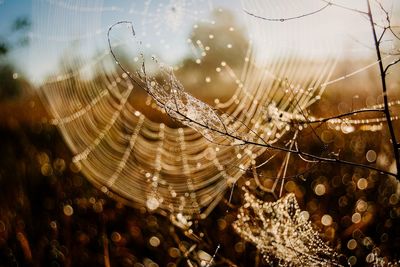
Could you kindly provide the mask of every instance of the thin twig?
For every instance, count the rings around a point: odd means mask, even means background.
[[[378,40],[374,24],[374,20],[371,11],[370,0],[366,0],[368,9],[368,15],[370,22],[374,40],[379,67],[381,77],[382,91],[383,98],[384,102],[384,112],[386,117],[387,123],[389,130],[393,151],[394,156],[396,164],[396,169],[397,173],[396,176],[399,181],[400,179],[400,158],[397,146],[397,142],[393,124],[391,120],[391,116],[388,101],[386,81],[386,72],[387,68],[384,68],[383,63],[381,59],[380,44],[379,40]]]
[[[104,214],[101,215],[102,225],[102,236],[101,234],[103,248],[104,266],[107,267],[111,267],[110,259],[109,246],[109,241],[107,235],[106,228],[106,224],[105,219],[106,221]]]
[[[400,40],[400,36],[397,35],[393,30],[391,23],[389,12],[383,7],[382,3],[376,0],[375,1],[379,6],[381,10],[385,15],[386,16],[386,20],[388,24],[385,28],[384,26],[384,32],[382,33],[382,37],[387,29],[388,30],[392,33],[395,38]],[[380,37],[379,39],[381,39]]]
[[[394,65],[395,65],[400,62],[400,58],[392,62],[385,67],[384,71],[385,77],[387,74],[387,72],[391,66],[392,67]]]
[[[355,110],[350,112],[344,113],[337,115],[329,117],[324,118],[307,120],[303,122],[304,121],[296,121],[297,124],[305,124],[318,123],[322,123],[330,121],[335,119],[339,119],[345,117],[356,115],[361,113],[380,112],[384,112],[384,109],[362,109],[358,110]]]

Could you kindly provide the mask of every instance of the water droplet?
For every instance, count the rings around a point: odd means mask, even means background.
[[[373,253],[369,253],[366,258],[366,262],[371,263],[375,260],[375,255]]]
[[[321,223],[325,226],[328,226],[332,224],[332,220],[333,221],[331,216],[327,214],[326,214],[324,215],[323,215],[321,219]]]
[[[300,211],[300,215],[306,222],[308,220],[310,216],[308,212],[306,211],[302,211],[301,213]]]
[[[357,187],[361,190],[363,190],[367,188],[368,186],[368,180],[364,178],[360,178],[357,183]]]
[[[158,208],[160,204],[158,200],[158,199],[153,196],[151,196],[151,197],[147,199],[146,204],[147,208],[152,211],[157,209]]]
[[[377,156],[376,152],[373,150],[369,150],[366,154],[366,158],[368,162],[374,162],[376,160]]]
[[[176,247],[171,247],[169,250],[169,256],[173,258],[177,258],[179,257],[181,253],[180,253],[179,249],[175,248]]]
[[[66,205],[63,207],[63,211],[66,216],[72,216],[74,211],[73,210],[73,209],[71,205]]]
[[[121,236],[118,232],[113,232],[111,235],[111,239],[113,242],[117,242],[121,241],[122,237]]]
[[[352,222],[355,224],[359,223],[361,220],[361,214],[357,212],[353,214],[352,217]]]
[[[351,250],[353,250],[357,247],[357,243],[355,239],[350,239],[347,243],[347,248]]]
[[[354,256],[352,256],[348,258],[348,262],[350,266],[354,266],[357,262],[357,258]]]
[[[159,238],[155,236],[152,236],[149,240],[149,244],[154,247],[158,247],[160,244],[161,243]]]
[[[326,193],[326,189],[324,184],[317,184],[314,189],[315,194],[319,196],[321,196],[325,194]]]

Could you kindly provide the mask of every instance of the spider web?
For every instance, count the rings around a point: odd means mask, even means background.
[[[270,115],[273,110],[284,111],[289,114],[300,114],[320,98],[331,75],[336,61],[333,50],[324,43],[320,46],[332,54],[323,59],[311,60],[317,56],[315,49],[299,52],[297,45],[303,33],[308,38],[310,30],[307,23],[296,23],[296,34],[292,36],[286,34],[286,30],[294,25],[277,24],[265,26],[265,22],[245,15],[251,37],[241,71],[236,73],[228,64],[222,62],[220,67],[227,78],[236,81],[235,91],[227,101],[216,101],[214,106],[205,103],[186,92],[169,67],[160,67],[155,71],[160,77],[144,71],[139,66],[126,72],[117,71],[115,62],[107,47],[94,57],[87,53],[77,58],[69,72],[51,77],[43,86],[43,99],[53,117],[52,122],[57,126],[74,155],[74,160],[88,180],[107,194],[131,204],[142,206],[168,214],[172,214],[186,223],[186,219],[207,216],[223,196],[226,189],[237,181],[258,156],[267,149],[252,145],[239,145],[222,133],[233,133],[248,140],[262,140],[269,144],[275,143],[290,130],[290,124]],[[98,27],[102,24],[99,17],[106,12],[114,12],[123,15],[125,11],[113,6],[108,7],[99,2],[71,1],[39,1],[38,10],[43,5],[50,5],[52,20],[56,15],[61,21],[80,20],[77,24],[60,23],[49,27],[47,20],[42,23],[43,28],[37,31],[51,36],[48,31],[55,33],[61,28],[75,33],[69,37],[64,35],[58,42],[65,38],[69,40],[79,37],[82,49],[91,48],[85,40],[95,39],[104,45],[106,32]],[[146,106],[159,115],[156,119],[147,115],[131,102],[143,87],[153,98],[146,97]],[[193,7],[181,9],[184,15],[179,23],[193,23],[192,11],[195,6],[194,1],[175,1],[177,6]],[[148,13],[171,12],[163,7],[151,11],[149,2],[147,12],[139,10],[137,14],[144,14],[143,25],[149,23]],[[165,122],[159,122],[165,112],[183,124],[172,126]],[[128,40],[112,39],[112,49],[124,43],[132,44],[131,35]],[[83,79],[79,77],[91,77],[89,69],[97,69],[97,76],[92,79]],[[247,8],[257,7],[257,1],[244,2]],[[282,34],[286,37],[272,42],[271,36]],[[269,8],[281,9],[286,3]],[[192,121],[198,122],[208,127],[201,127]],[[217,134],[207,128],[219,129]],[[146,51],[136,51],[137,56]],[[140,49],[146,49],[145,41]],[[131,75],[139,82],[133,82]]]

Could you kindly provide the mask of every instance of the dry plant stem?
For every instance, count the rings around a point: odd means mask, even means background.
[[[387,65],[384,71],[385,76],[386,75],[388,70],[389,70],[389,68],[395,65],[400,62],[400,58]]]
[[[301,151],[302,150],[296,150],[283,147],[279,147],[265,143],[259,143],[250,141],[242,140],[240,138],[232,136],[228,134],[227,136],[231,137],[250,145],[261,146],[276,150],[282,151],[295,154],[301,156],[317,160],[318,161],[322,162],[337,163],[345,165],[348,165],[356,167],[360,167],[376,171],[381,173],[384,174],[397,177],[397,174],[392,173],[388,171],[382,170],[378,168],[371,166],[363,164],[353,162],[339,159],[337,158],[328,158]]]
[[[362,109],[358,110],[355,110],[350,112],[344,113],[330,117],[318,119],[304,121],[294,121],[293,125],[294,124],[304,124],[321,123],[328,122],[331,120],[335,119],[339,119],[345,117],[351,116],[362,113],[379,112],[384,112],[384,109]]]
[[[175,111],[182,117],[186,120],[217,133],[233,139],[243,143],[240,145],[251,145],[265,147],[271,149],[295,154],[301,156],[310,158],[322,162],[337,163],[356,167],[360,167],[372,170],[388,175],[392,176],[397,177],[397,174],[364,164],[343,160],[336,158],[328,158],[301,151],[298,149],[294,149],[272,145],[265,141],[262,137],[257,134],[256,135],[263,143],[246,140],[241,137],[232,134],[228,132],[223,132],[217,129],[211,128],[208,126],[193,120],[180,112],[179,110]],[[255,134],[255,132],[251,131],[252,132]]]
[[[337,163],[345,165],[348,165],[356,167],[360,167],[372,170],[388,175],[392,176],[397,177],[397,174],[364,164],[357,163],[336,158],[328,158],[301,151],[301,150],[277,146],[267,143],[261,136],[257,135],[257,136],[262,142],[262,143],[246,140],[238,136],[232,134],[228,132],[223,132],[217,129],[211,128],[208,126],[193,120],[180,112],[178,109],[177,113],[186,120],[205,128],[220,134],[238,141],[243,143],[241,145],[251,145],[264,147],[276,150],[295,154],[301,156],[311,158],[323,162]]]
[[[104,233],[102,237],[103,241],[104,257],[104,266],[107,267],[111,267],[109,254],[108,247],[108,239],[106,235]]]
[[[384,69],[383,64],[381,57],[380,46],[380,40],[378,40],[376,32],[370,4],[370,0],[366,0],[368,8],[368,15],[373,35],[375,46],[379,67],[381,79],[383,99],[384,101],[384,111],[387,123],[389,130],[393,151],[394,156],[396,164],[396,178],[400,181],[400,172],[399,174],[400,166],[400,158],[395,134],[393,124],[391,120],[390,110],[389,108],[387,91],[386,78],[386,72],[388,68]]]
[[[104,258],[104,266],[107,267],[111,267],[110,260],[109,245],[109,241],[107,236],[106,229],[105,219],[104,215],[101,216],[102,224],[102,233],[103,231],[101,238],[102,238]]]
[[[339,159],[340,158],[328,158],[316,155],[310,153],[304,152],[298,149],[292,149],[284,147],[277,146],[267,143],[262,137],[257,134],[256,135],[260,142],[246,140],[227,131],[222,131],[218,129],[213,128],[200,122],[193,120],[178,110],[173,111],[180,115],[183,121],[187,121],[214,132],[224,136],[231,138],[242,143],[239,145],[251,145],[265,147],[271,149],[290,153],[319,161],[320,162],[336,163],[356,167],[360,167],[376,171],[380,173],[396,177],[398,178],[398,174],[387,171],[368,165]],[[156,97],[142,84],[137,81],[125,67],[121,65],[119,61],[112,48],[110,37],[110,33],[113,28],[117,25],[124,24],[128,24],[131,26],[133,37],[135,34],[132,22],[128,21],[121,21],[112,25],[108,30],[107,36],[108,40],[109,49],[112,56],[116,62],[117,66],[126,74],[130,80],[140,88],[147,92],[151,97],[156,100]],[[243,125],[247,128],[254,134],[256,133],[250,129],[247,125]],[[147,79],[145,72],[143,79]],[[138,74],[141,78],[141,74],[137,71],[137,76]],[[144,61],[142,65],[144,71]],[[387,101],[385,106],[388,106]],[[163,102],[158,104],[163,105]],[[390,113],[389,115],[389,122],[390,120]]]

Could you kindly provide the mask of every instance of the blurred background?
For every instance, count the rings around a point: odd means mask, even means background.
[[[128,20],[134,22],[136,35],[143,43],[146,54],[154,54],[172,66],[187,91],[208,103],[227,100],[233,94],[236,82],[230,74],[217,69],[222,61],[226,62],[234,73],[241,73],[250,39],[266,59],[277,55],[280,43],[291,42],[293,33],[270,30],[277,46],[257,43],[256,32],[247,21],[240,2],[210,0],[196,1],[72,1],[53,0],[17,1],[0,0],[0,266],[197,266],[203,257],[210,257],[220,244],[215,260],[215,266],[261,266],[266,265],[257,249],[234,232],[231,225],[236,218],[237,210],[243,203],[241,187],[246,181],[257,196],[267,201],[275,201],[275,196],[258,189],[250,170],[238,182],[230,203],[228,191],[225,197],[206,219],[196,222],[195,233],[202,233],[202,241],[194,240],[167,218],[142,208],[133,208],[109,197],[87,181],[76,164],[72,163],[72,154],[56,127],[48,122],[53,118],[42,103],[40,90],[55,81],[59,87],[85,83],[101,84],[102,73],[114,71],[107,45],[107,30],[114,22]],[[283,191],[293,193],[324,241],[341,254],[345,265],[364,266],[372,262],[370,254],[378,255],[386,262],[400,260],[400,184],[395,178],[362,168],[337,164],[307,164],[300,160],[292,159]],[[370,65],[376,61],[371,31],[365,18],[336,8],[328,13],[332,20],[327,20],[327,28],[337,30],[337,35],[314,22],[310,24],[320,35],[290,44],[299,54],[312,52],[314,58],[335,57],[337,64],[331,80],[362,69],[359,73],[329,85],[320,100],[310,107],[309,112],[316,117],[327,117],[383,103],[377,65]],[[337,129],[328,124],[319,124],[301,131],[297,140],[303,150],[316,155],[333,155],[339,152],[342,158],[396,172],[386,124],[382,123],[372,131],[361,127]],[[138,67],[136,49],[123,32],[111,39],[122,44],[118,51],[122,62],[133,69]],[[259,170],[263,185],[269,188],[285,156],[283,152]],[[400,99],[400,68],[395,66],[387,77],[390,101]],[[136,104],[150,119],[163,120],[145,101],[145,92],[137,92]],[[393,25],[399,24],[399,5],[394,2],[389,5]],[[384,43],[383,48],[387,53],[399,51],[399,40]],[[363,2],[354,1],[354,8],[365,8]],[[393,106],[393,115],[399,114],[399,106]],[[394,123],[397,133],[400,126],[397,119]],[[365,115],[355,117],[361,119],[372,118]],[[394,59],[387,56],[385,64]]]

